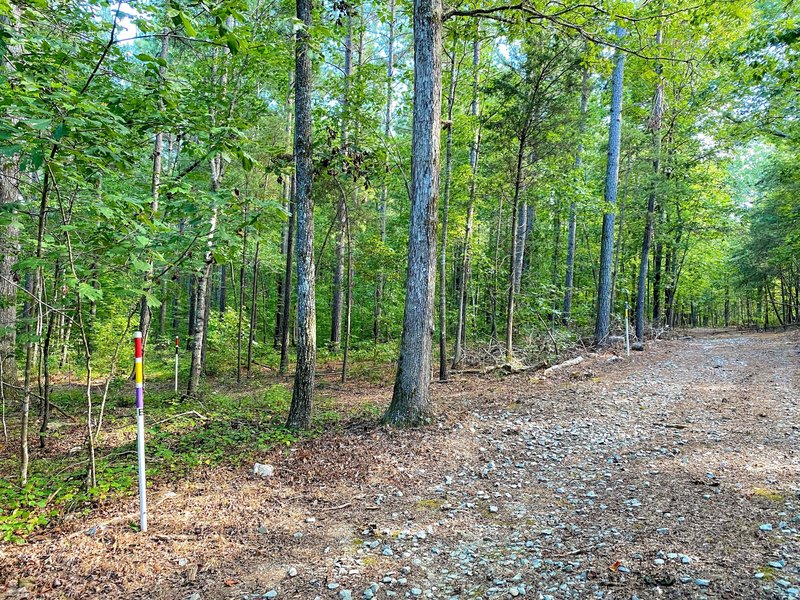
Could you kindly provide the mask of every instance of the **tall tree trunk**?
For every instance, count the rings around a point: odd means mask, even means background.
[[[226,263],[220,266],[220,272],[219,303],[219,309],[220,317],[223,317],[226,309],[227,299],[227,274],[228,272]]]
[[[725,287],[724,310],[724,325],[726,328],[730,326],[730,300],[729,289],[727,285]]]
[[[197,294],[198,280],[196,274],[192,274],[188,281],[188,303],[189,301],[188,319],[187,350],[192,350],[194,343],[194,337],[196,325],[197,299]]]
[[[468,286],[471,267],[470,262],[471,240],[473,227],[478,165],[481,136],[481,125],[479,121],[479,99],[478,95],[479,81],[480,50],[479,29],[476,29],[476,38],[473,43],[473,92],[471,110],[474,131],[470,149],[470,164],[471,172],[469,188],[469,197],[466,215],[463,253],[461,269],[458,310],[458,318],[454,348],[453,367],[457,366],[461,362],[466,345],[466,324],[468,293]]]
[[[609,334],[611,310],[611,283],[614,234],[615,209],[618,184],[620,149],[622,100],[625,53],[618,49],[615,53],[615,64],[612,77],[612,94],[609,133],[609,143],[605,187],[605,200],[612,209],[604,214],[602,235],[595,334],[595,343],[604,344]],[[617,37],[621,39],[625,33],[621,26],[617,26]]]
[[[619,216],[617,224],[617,237],[615,243],[611,289],[611,307],[615,305],[617,287],[617,283],[620,273],[620,259],[624,252],[624,228],[626,205],[630,181],[632,154],[628,154],[623,192],[619,202]]]
[[[551,272],[552,300],[551,327],[555,330],[558,310],[557,303],[557,298],[558,292],[557,288],[559,283],[558,270],[560,258],[561,228],[561,201],[559,198],[553,207],[553,250]]]
[[[243,209],[243,223],[244,221],[242,243],[241,262],[239,271],[238,294],[238,305],[237,342],[237,382],[241,382],[242,352],[243,330],[244,302],[244,291],[245,269],[247,254],[248,222],[249,214],[249,197]]]
[[[526,138],[528,123],[520,134],[517,155],[514,188],[514,194],[512,206],[511,239],[506,320],[506,361],[510,363],[513,359],[513,326],[515,295],[518,285],[518,273],[521,263],[518,259],[519,250],[519,231],[520,211],[519,202],[521,190],[523,164],[526,142]],[[527,211],[524,212],[527,218]]]
[[[663,285],[662,266],[664,258],[663,249],[664,245],[662,240],[657,235],[654,248],[653,265],[652,305],[652,317],[654,326],[658,326],[662,318],[662,306],[661,301]],[[661,213],[662,217],[658,219],[659,229],[663,223],[663,216],[664,212],[662,209]]]
[[[246,367],[248,377],[250,377],[253,354],[253,344],[257,323],[257,303],[259,252],[260,243],[257,239],[253,262],[252,275],[251,302],[248,334],[247,357]]]
[[[386,99],[384,129],[385,144],[389,144],[391,135],[393,84],[395,25],[395,0],[389,0],[389,31],[387,53],[387,68]],[[375,307],[373,329],[373,338],[376,346],[380,340],[381,334],[382,305],[386,278],[383,265],[379,266],[375,294]],[[389,160],[387,152],[384,177],[381,190],[379,211],[380,215],[380,236],[382,247],[386,244]]]
[[[312,76],[310,50],[310,30],[312,23],[312,0],[296,0],[297,17],[305,26],[296,32],[295,89],[295,140],[294,149],[296,174],[297,248],[297,318],[298,324],[297,347],[297,359],[292,400],[287,423],[290,428],[308,428],[311,423],[316,353],[315,276],[314,255],[314,208],[312,196],[313,175],[311,97]]]
[[[338,352],[341,346],[342,312],[344,292],[346,241],[346,196],[343,192],[339,202],[336,213],[338,219],[335,258],[336,262],[334,272],[333,289],[331,309],[331,330],[329,347],[332,352]],[[344,79],[344,94],[342,100],[342,120],[341,124],[342,138],[342,153],[346,160],[350,153],[349,142],[349,101],[352,73],[353,51],[353,40],[352,33],[353,23],[352,16],[347,15],[347,33],[345,38],[343,75]]]
[[[438,177],[440,162],[440,123],[442,72],[441,66],[442,10],[441,0],[413,0],[414,51],[414,102],[413,106],[411,198],[405,307],[397,374],[391,403],[384,417],[385,422],[397,425],[418,425],[431,421],[430,390],[435,278],[436,274],[436,225],[439,190]]]
[[[347,258],[346,265],[347,271],[346,280],[344,330],[344,339],[343,356],[341,376],[341,382],[345,383],[347,380],[348,364],[351,336],[352,299],[353,279],[353,263],[352,258],[353,250],[351,225],[349,212],[345,201],[344,205],[345,211],[347,242]]]
[[[577,205],[574,199],[570,204],[570,213],[569,217],[565,283],[562,322],[566,325],[570,323],[573,296],[574,276],[574,263],[576,243]],[[578,132],[578,142],[576,147],[575,168],[579,178],[583,181],[585,176],[582,164],[583,142],[586,126],[586,117],[588,110],[588,102],[591,88],[588,65],[583,67],[582,74],[582,80],[580,106],[580,114]]]
[[[26,348],[20,426],[20,462],[19,481],[21,486],[27,485],[30,455],[28,440],[33,369],[37,359],[39,342],[43,327],[43,317],[40,299],[43,282],[41,262],[43,257],[43,244],[48,206],[48,197],[50,186],[50,169],[45,169],[40,197],[37,225],[36,257],[37,263],[32,276],[30,317],[26,323]],[[55,145],[50,154],[51,159],[56,155],[56,149]]]
[[[205,253],[204,262],[198,281],[195,299],[194,321],[190,373],[187,392],[190,395],[196,395],[199,388],[199,383],[202,371],[203,357],[205,346],[211,275],[213,268],[213,247],[214,237],[217,225],[218,210],[215,204],[212,208],[209,231],[207,238],[207,249]],[[215,191],[219,189],[219,177],[213,176]]]
[[[288,358],[290,335],[290,327],[293,322],[291,318],[291,304],[292,272],[294,249],[294,235],[297,206],[294,199],[295,195],[295,178],[292,174],[289,184],[289,219],[287,228],[288,232],[285,262],[283,295],[281,303],[282,314],[281,319],[280,358],[279,373],[286,373],[288,366]]]
[[[61,274],[61,268],[59,260],[57,258],[54,270],[53,297],[53,306],[49,310],[49,315],[47,321],[47,327],[43,344],[41,360],[43,375],[41,422],[40,421],[39,442],[40,448],[45,448],[49,424],[50,408],[50,399],[51,379],[49,366],[50,360],[50,352],[53,335],[56,328],[56,317],[58,311],[54,308],[57,304],[56,297],[56,292],[60,284]]]
[[[166,278],[161,282],[159,315],[158,320],[158,335],[163,338],[166,330],[167,307],[169,298],[168,297],[168,284]],[[93,324],[94,318],[96,315],[96,302],[93,302],[92,313],[92,319],[89,325],[91,330]]]
[[[207,336],[211,303],[211,294],[214,259],[214,236],[217,228],[219,212],[218,203],[218,198],[224,173],[224,164],[222,155],[218,154],[210,159],[212,200],[210,224],[204,261],[198,280],[198,285],[195,316],[194,341],[192,351],[188,395],[196,395],[199,388],[199,382],[205,363]],[[228,73],[227,61],[223,61],[221,74],[218,83],[216,79],[216,65],[217,53],[215,48],[214,53],[214,63],[211,70],[211,86],[217,86],[223,96],[227,93]],[[212,106],[210,112],[211,122],[214,126],[217,121],[216,109]],[[233,26],[233,18],[228,16],[225,24],[231,30]],[[226,47],[223,56],[227,56],[230,52]]]
[[[652,164],[653,168],[653,178],[648,196],[645,229],[641,252],[637,291],[637,298],[635,312],[635,335],[640,342],[644,342],[645,314],[645,305],[650,247],[653,235],[655,211],[659,186],[658,177],[660,171],[661,149],[661,129],[664,107],[664,83],[661,73],[661,67],[657,62],[655,69],[657,79],[649,125],[652,134],[653,154]],[[656,48],[660,47],[662,40],[662,31],[660,27],[656,34]],[[654,289],[655,295],[659,294]],[[660,264],[658,269],[660,273]]]
[[[456,68],[456,50],[458,45],[456,40],[453,45],[450,63],[450,80],[447,109],[447,127],[444,172],[444,188],[442,210],[441,239],[439,261],[439,381],[448,381],[447,338],[447,290],[446,286],[447,266],[447,244],[450,190],[451,184],[453,115],[458,74]]]
[[[494,257],[492,273],[492,280],[490,316],[490,340],[498,343],[499,339],[497,325],[498,299],[500,294],[499,287],[500,251],[500,243],[503,219],[502,215],[503,211],[503,194],[500,194],[498,200],[498,211],[497,228],[495,234],[495,240]]]
[[[516,251],[515,256],[516,258],[513,272],[514,276],[513,281],[515,294],[520,293],[522,277],[526,262],[526,249],[529,232],[532,230],[532,222],[529,228],[528,218],[533,215],[529,209],[533,206],[528,204],[527,200],[524,200],[518,212],[515,237]]]
[[[280,348],[285,327],[283,319],[284,313],[285,286],[291,287],[291,261],[289,261],[288,272],[289,282],[285,281],[286,270],[279,275],[277,283],[277,300],[276,305],[275,328],[273,340],[273,345],[276,349]],[[286,125],[285,129],[287,146],[287,153],[292,153],[292,126],[293,122],[292,97],[294,82],[294,75],[290,71],[288,91],[286,102]],[[292,185],[293,175],[284,175],[282,176],[283,196],[283,205],[286,211],[291,215],[293,203],[293,189]],[[284,263],[291,244],[293,248],[292,232],[288,231],[291,218],[282,226],[281,253],[284,257]]]

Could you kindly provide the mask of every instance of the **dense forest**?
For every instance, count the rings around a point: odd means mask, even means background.
[[[132,334],[142,331],[148,392],[176,412],[222,386],[281,384],[280,412],[270,426],[287,438],[315,426],[316,368],[336,369],[341,382],[390,368],[394,394],[381,419],[389,425],[419,425],[431,422],[430,384],[467,369],[492,365],[511,371],[551,362],[576,344],[613,344],[629,314],[631,334],[640,344],[687,327],[785,327],[800,322],[800,220],[797,105],[800,22],[794,1],[543,2],[442,4],[441,0],[340,1],[230,0],[147,2],[0,0],[0,162],[0,394],[3,404],[5,497],[17,513],[1,523],[6,540],[48,521],[30,507],[56,489],[52,450],[61,432],[50,425],[56,414],[82,427],[77,464],[67,474],[95,495],[104,482],[119,480],[104,426],[120,405],[130,421]],[[173,352],[180,356],[179,392],[172,392]]]

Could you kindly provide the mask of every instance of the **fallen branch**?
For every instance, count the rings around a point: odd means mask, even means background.
[[[656,423],[653,425],[660,426],[665,428],[680,429],[686,429],[690,426],[687,425],[674,423]]]
[[[321,509],[320,508],[320,512],[328,512],[343,509],[352,506],[352,502],[349,502],[338,506]]]
[[[581,356],[576,357],[550,367],[544,371],[543,375],[547,376],[554,372],[582,363],[585,359]]]

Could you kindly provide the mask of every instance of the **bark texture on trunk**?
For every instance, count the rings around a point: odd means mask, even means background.
[[[414,107],[412,137],[412,164],[411,203],[405,307],[399,360],[392,401],[384,417],[385,422],[397,425],[419,425],[431,421],[430,389],[435,280],[436,274],[436,224],[439,189],[438,180],[440,157],[442,0],[414,0],[413,11],[414,41]]]
[[[615,54],[615,62],[612,78],[612,92],[609,133],[609,144],[605,188],[605,199],[612,209],[604,214],[601,247],[595,331],[595,343],[604,344],[609,334],[611,310],[611,296],[615,209],[618,185],[622,113],[622,101],[625,53],[618,49]],[[617,25],[617,37],[621,39],[625,31]]]
[[[314,255],[314,207],[312,197],[313,167],[312,158],[312,131],[311,98],[312,74],[310,51],[310,28],[312,24],[312,0],[296,0],[297,17],[306,26],[297,32],[295,54],[295,142],[294,146],[296,181],[295,186],[295,197],[297,236],[297,357],[292,401],[286,426],[296,429],[304,429],[310,427],[312,415],[316,352],[315,274]]]

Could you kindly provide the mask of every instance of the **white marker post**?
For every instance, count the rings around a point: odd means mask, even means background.
[[[140,508],[140,532],[147,532],[146,484],[145,461],[144,426],[143,399],[143,357],[142,332],[137,330],[134,334],[135,352],[135,385],[137,428],[138,479]]]
[[[625,303],[625,334],[626,352],[626,356],[630,356],[629,331],[629,306],[627,300]]]
[[[177,335],[175,338],[175,352],[174,363],[175,361],[174,370],[174,391],[176,395],[178,392],[178,382],[179,360],[179,338]]]

